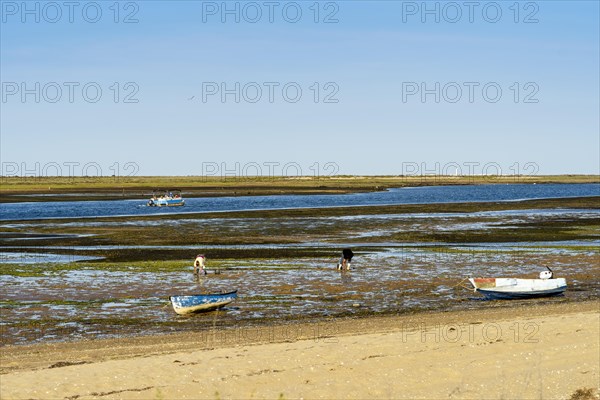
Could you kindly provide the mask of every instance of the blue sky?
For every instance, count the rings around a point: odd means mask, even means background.
[[[22,2],[3,1],[0,44],[2,93],[0,152],[3,174],[68,174],[81,175],[86,165],[88,174],[152,175],[251,174],[281,174],[287,165],[289,174],[370,174],[461,173],[548,174],[600,172],[599,81],[599,3],[595,1],[475,2],[472,10],[462,2],[426,2],[408,2],[394,1],[280,2],[227,2],[225,6],[234,13],[224,13],[223,2],[180,1],[76,2],[71,10],[61,2],[28,2],[24,10]]]

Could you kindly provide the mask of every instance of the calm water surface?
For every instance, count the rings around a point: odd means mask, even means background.
[[[186,199],[185,207],[163,208],[147,207],[143,200],[44,202],[14,203],[2,204],[0,208],[0,220],[13,220],[59,218],[95,217],[104,216],[169,214],[176,213],[279,209],[298,208],[381,205],[414,204],[489,201],[511,201],[544,198],[557,198],[587,196],[600,196],[600,184],[500,184],[490,185],[436,186],[393,189],[383,192],[363,193],[339,195],[299,195],[192,198]]]

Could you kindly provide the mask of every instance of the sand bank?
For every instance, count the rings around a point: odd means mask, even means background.
[[[1,349],[0,397],[4,399],[21,398],[109,398],[142,399],[179,398],[202,399],[239,398],[472,398],[567,399],[579,388],[598,388],[600,364],[600,315],[598,302],[557,304],[517,308],[421,314],[351,320],[336,320],[319,323],[233,329],[175,335],[88,341],[30,346],[6,346]]]

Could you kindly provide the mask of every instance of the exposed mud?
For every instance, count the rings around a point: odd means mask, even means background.
[[[360,207],[342,210],[295,210],[287,216],[278,211],[233,213],[186,217],[10,222],[1,226],[0,296],[2,345],[211,329],[215,326],[263,325],[276,321],[317,321],[327,318],[413,313],[425,310],[451,310],[568,302],[597,299],[600,282],[600,210],[591,207],[589,199],[552,201],[550,209],[521,209],[522,203],[511,203],[515,210],[495,209],[489,203],[439,206],[433,212],[428,205],[404,207]],[[548,265],[560,276],[567,278],[569,289],[564,297],[529,301],[488,302],[459,285],[466,276],[535,276]],[[182,317],[174,313],[167,300],[170,295],[226,291],[239,289],[239,300],[219,312]],[[335,269],[341,247],[351,246],[355,253],[352,271],[340,272]],[[207,254],[209,275],[198,278],[192,274],[192,259],[198,253]]]

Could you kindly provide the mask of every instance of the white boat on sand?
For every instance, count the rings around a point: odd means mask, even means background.
[[[545,272],[540,273],[540,279],[501,278],[469,278],[470,283],[473,285],[475,291],[483,294],[486,298],[493,299],[521,299],[541,297],[548,297],[560,295],[564,293],[567,286],[565,278],[552,278],[552,273]]]

